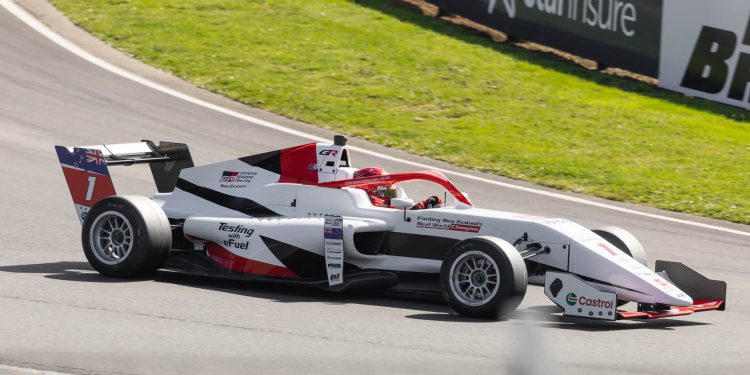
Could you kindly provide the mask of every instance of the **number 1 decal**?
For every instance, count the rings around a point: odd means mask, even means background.
[[[96,181],[96,176],[89,176],[88,179],[88,187],[85,199],[87,201],[91,201],[93,195],[95,183]]]

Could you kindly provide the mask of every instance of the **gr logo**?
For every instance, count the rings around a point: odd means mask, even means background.
[[[681,83],[682,87],[699,91],[709,94],[720,94],[730,82],[730,86],[726,98],[740,101],[747,101],[747,86],[750,81],[750,18],[745,26],[743,35],[738,35],[734,31],[708,26],[703,26],[697,39]],[[732,67],[729,62],[739,50],[739,55]]]
[[[330,155],[331,156],[336,156],[338,152],[337,150],[331,150],[327,149],[319,152],[319,155],[326,156]]]

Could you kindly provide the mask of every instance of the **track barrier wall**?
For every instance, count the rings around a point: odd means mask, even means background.
[[[548,46],[596,61],[602,66],[617,67],[658,79],[660,87],[694,96],[750,109],[750,0],[477,0],[425,0],[446,11],[504,32],[510,36]]]

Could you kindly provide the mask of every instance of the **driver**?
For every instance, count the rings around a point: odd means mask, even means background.
[[[366,192],[371,201],[374,206],[385,207],[391,207],[391,199],[399,196],[406,196],[401,188],[392,183],[384,183],[381,185],[368,185],[359,188]],[[378,176],[388,174],[381,168],[370,167],[361,169],[354,172],[353,178],[360,178]],[[438,207],[444,202],[436,196],[432,196],[414,205],[411,209],[415,210]]]

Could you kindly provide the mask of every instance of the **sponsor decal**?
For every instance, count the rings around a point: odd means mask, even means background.
[[[374,182],[386,181],[391,180],[391,176],[379,176],[381,177],[377,177],[362,179],[353,180],[345,182],[345,185],[357,185],[369,183]]]
[[[257,172],[244,171],[240,172],[232,171],[223,171],[222,175],[219,182],[221,182],[220,187],[225,188],[242,188],[246,187],[249,182],[250,184],[257,175]]]
[[[335,215],[327,213],[309,212],[307,212],[306,215],[309,216],[335,216]]]
[[[329,246],[331,247],[330,251],[336,253],[340,253],[342,250],[337,246],[340,244],[339,240],[335,240],[335,239],[330,241],[326,240],[325,242],[325,246]]]
[[[454,224],[450,224],[448,230],[459,231],[475,233],[479,232],[481,228],[481,225],[470,225]]]
[[[224,171],[221,178],[220,177],[220,182],[234,182],[236,177],[239,173],[239,172],[228,171]]]
[[[240,250],[247,250],[249,247],[249,241],[246,241],[242,242],[231,238],[223,241],[224,246],[228,248],[232,248]]]
[[[750,3],[746,0],[724,0],[720,4],[704,0],[672,0],[665,3],[660,64],[659,85],[664,88],[715,101],[746,108],[750,106],[750,93],[748,89],[750,81]]]
[[[547,225],[561,225],[568,224],[571,222],[570,221],[566,219],[562,219],[557,218],[553,219],[547,219],[541,222],[544,224]]]
[[[516,0],[502,0],[502,4],[503,4],[506,12],[510,18],[515,18],[516,14]],[[488,14],[493,14],[499,0],[489,0],[487,10]]]
[[[343,218],[340,216],[326,215],[324,221],[324,252],[329,285],[331,286],[343,283],[343,278],[342,276],[344,260],[343,235]]]
[[[319,152],[319,155],[328,156],[336,156],[338,152],[337,150],[330,150],[326,149]]]
[[[566,297],[566,303],[571,306],[575,306],[577,302],[577,297],[575,293],[569,293]]]
[[[481,230],[482,224],[481,222],[462,220],[457,220],[445,218],[439,218],[418,216],[416,222],[416,227],[418,228],[441,229],[446,230],[468,232],[473,233],[477,233]]]
[[[638,17],[637,9],[632,1],[616,0],[525,0],[503,0],[502,4],[509,18],[516,18],[517,1],[521,2],[529,11],[534,11],[551,16],[564,18],[573,21],[578,21],[591,27],[613,32],[619,32],[626,36],[631,37],[636,34],[634,27]],[[488,4],[487,13],[492,14],[499,2],[495,0],[490,0]]]
[[[747,91],[747,86],[750,81],[750,22],[748,22],[744,32],[739,34],[732,30],[707,26],[703,26],[696,40],[681,83],[682,87],[710,94],[719,94],[729,84],[729,90],[724,94],[727,99],[744,102],[748,102]],[[736,56],[734,63],[730,64],[729,60]],[[746,52],[739,52],[742,48]]]
[[[584,297],[586,296],[582,296],[578,298],[578,303],[585,306],[603,308],[610,309],[614,306],[613,305],[612,301],[608,301],[600,299],[591,299]]]
[[[575,293],[569,293],[566,297],[566,303],[570,306],[574,306],[577,304],[584,306],[599,308],[611,309],[613,307],[613,303],[614,302],[600,299],[592,299],[582,295],[583,296],[578,297]]]
[[[228,237],[231,238],[239,238],[238,235],[244,235],[244,237],[250,237],[254,233],[254,229],[251,229],[241,225],[229,225],[228,223],[220,222],[219,225],[218,230],[231,233]]]
[[[310,171],[316,171],[318,169],[318,165],[315,163],[311,163],[307,166],[307,170]]]
[[[484,25],[498,29],[512,36],[546,45],[602,63],[655,77],[659,74],[659,58],[663,0],[427,0],[448,13],[454,13]]]
[[[327,239],[342,239],[343,237],[343,229],[341,228],[333,228],[327,227],[325,228],[324,229],[324,238]]]

